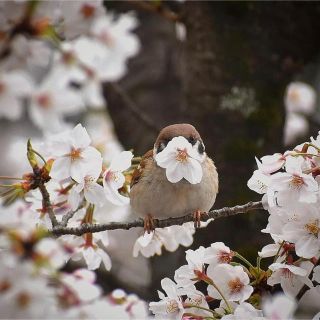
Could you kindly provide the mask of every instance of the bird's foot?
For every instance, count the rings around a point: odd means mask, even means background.
[[[149,234],[155,230],[154,219],[152,215],[151,214],[147,214],[144,219],[144,231],[148,233]]]
[[[201,217],[204,216],[208,216],[208,213],[206,212],[202,212],[199,210],[198,210],[194,212],[193,215],[194,227],[196,228],[200,228],[201,224]]]

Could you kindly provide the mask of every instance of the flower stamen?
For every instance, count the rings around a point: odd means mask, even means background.
[[[299,189],[304,185],[304,181],[303,178],[297,175],[293,175],[292,178],[291,182],[290,180],[290,185],[294,188]]]
[[[318,235],[320,231],[319,223],[319,219],[316,219],[315,221],[311,223],[307,223],[305,226],[305,227],[309,234],[311,234],[318,238]]]
[[[232,294],[239,293],[243,289],[244,285],[238,277],[237,278],[230,280],[228,283],[229,288]]]
[[[185,149],[177,149],[177,153],[176,158],[177,161],[182,163],[187,162],[188,156],[187,150]]]
[[[166,308],[166,312],[169,313],[174,313],[178,311],[179,309],[179,308],[178,304],[176,300],[171,300],[167,302]]]
[[[71,159],[72,162],[77,160],[81,158],[81,152],[82,150],[80,148],[76,149],[73,148],[70,153],[69,155]]]

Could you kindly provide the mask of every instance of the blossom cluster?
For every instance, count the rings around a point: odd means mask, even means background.
[[[69,126],[64,117],[74,115],[84,111],[87,107],[101,109],[106,105],[102,92],[102,82],[119,80],[127,71],[126,60],[139,52],[139,42],[137,36],[131,32],[137,27],[137,19],[131,14],[124,14],[117,16],[106,10],[101,0],[58,1],[50,0],[48,1],[1,1],[0,6],[0,71],[0,116],[12,120],[18,120],[23,114],[23,110],[25,105],[32,120],[42,131],[57,132]]]
[[[320,256],[320,213],[319,206],[320,202],[319,181],[320,134],[315,138],[311,137],[310,141],[296,146],[293,150],[286,151],[283,155],[279,153],[263,157],[257,161],[258,168],[248,182],[248,187],[258,193],[263,195],[263,202],[270,215],[268,220],[268,224],[262,232],[269,233],[275,243],[264,246],[259,254],[262,257],[274,257],[274,262],[269,268],[273,272],[267,283],[271,285],[280,284],[284,292],[289,296],[296,296],[304,285],[310,288],[314,287],[312,271]]]
[[[49,319],[57,318],[62,319],[95,319],[102,318],[123,319],[147,319],[146,304],[135,295],[126,293],[120,289],[115,290],[107,295],[103,294],[102,288],[98,285],[95,272],[80,267],[69,273],[60,270],[74,253],[74,249],[62,240],[48,237],[47,230],[40,226],[35,228],[36,218],[24,203],[16,203],[16,212],[11,208],[2,213],[0,240],[1,245],[0,258],[0,311],[1,318],[9,318],[16,319],[20,318]],[[15,214],[14,218],[8,216]]]
[[[272,298],[262,300],[262,310],[255,307],[252,299],[254,290],[253,284],[250,281],[251,273],[246,267],[235,261],[235,259],[246,261],[241,255],[233,251],[222,242],[217,242],[212,244],[209,248],[200,247],[196,250],[186,250],[186,257],[187,264],[182,266],[175,271],[174,281],[168,278],[164,278],[161,282],[162,289],[165,293],[158,291],[160,301],[150,303],[149,308],[155,316],[156,319],[221,319],[225,320],[256,319],[287,319],[291,318],[296,307],[294,300],[282,295],[277,295]],[[205,293],[197,289],[198,284],[202,282],[206,287]],[[254,280],[257,282],[259,277]]]

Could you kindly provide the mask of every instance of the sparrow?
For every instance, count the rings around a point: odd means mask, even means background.
[[[138,216],[144,219],[144,229],[149,233],[154,230],[154,219],[162,219],[183,216],[187,214],[193,213],[195,223],[195,227],[200,227],[201,214],[206,214],[212,207],[215,201],[218,190],[218,174],[213,161],[206,155],[204,143],[195,127],[189,124],[174,124],[166,127],[161,130],[155,142],[154,147],[145,154],[132,175],[130,195],[130,202],[133,213]],[[200,183],[192,184],[183,177],[179,182],[173,183],[169,181],[166,175],[166,169],[158,165],[156,159],[157,154],[163,151],[171,140],[176,137],[184,137],[191,145],[201,159],[202,177]]]

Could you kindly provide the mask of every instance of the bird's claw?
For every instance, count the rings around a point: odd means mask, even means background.
[[[151,214],[147,214],[144,219],[144,231],[148,233],[149,234],[155,230],[154,218],[153,217]]]
[[[206,212],[202,212],[199,210],[198,210],[194,212],[193,215],[194,227],[197,228],[195,229],[200,228],[201,224],[201,217],[204,216],[208,216],[208,213]]]

